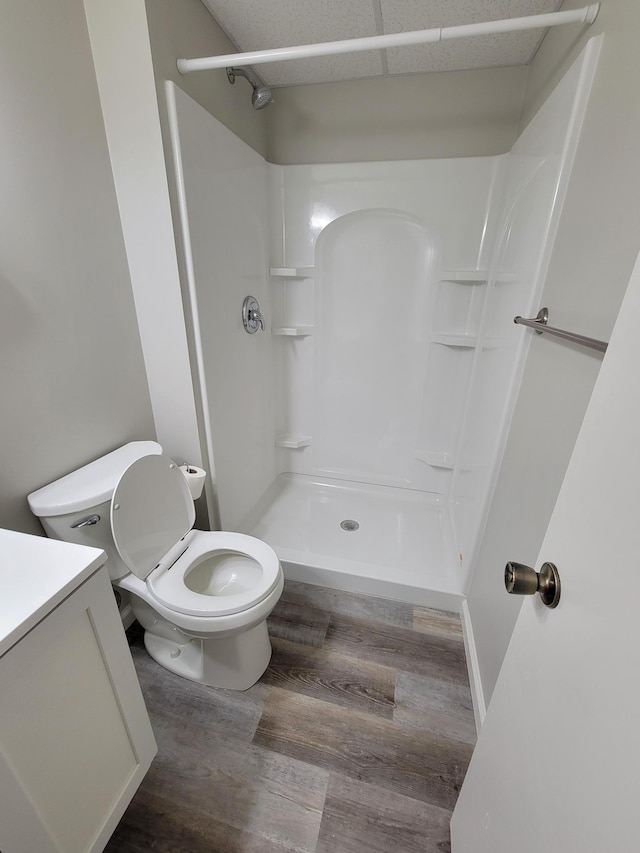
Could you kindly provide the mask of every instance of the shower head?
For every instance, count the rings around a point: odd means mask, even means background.
[[[273,96],[271,91],[267,86],[263,84],[251,70],[240,67],[229,67],[226,69],[228,80],[233,85],[237,76],[245,77],[251,85],[253,89],[252,98],[252,105],[257,110],[262,109],[269,105],[273,100]]]
[[[262,109],[272,103],[273,97],[271,90],[266,86],[254,87],[252,95],[252,105],[257,110]]]

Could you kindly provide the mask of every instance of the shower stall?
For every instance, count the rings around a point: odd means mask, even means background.
[[[509,153],[495,157],[299,166],[270,165],[172,83],[166,85],[186,279],[192,355],[200,403],[200,424],[212,479],[208,495],[213,524],[259,536],[276,549],[288,578],[455,610],[466,592],[499,465],[531,332],[513,324],[515,314],[535,315],[597,58],[592,39]],[[266,328],[247,335],[242,322],[242,304],[249,294],[258,301]]]

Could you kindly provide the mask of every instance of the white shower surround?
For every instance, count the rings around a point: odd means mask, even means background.
[[[277,484],[263,516],[248,520],[253,533],[276,544],[293,578],[456,609],[467,581],[455,544],[449,499],[478,326],[495,225],[495,200],[504,166],[503,156],[459,159],[301,166],[269,166],[272,224],[271,255],[280,271],[302,275],[273,275],[273,326],[309,330],[305,337],[275,337],[273,348],[276,428],[279,471],[292,473]],[[361,529],[349,534],[339,527],[343,518],[358,520]],[[308,440],[300,447],[284,446],[303,436]],[[305,530],[303,548],[298,530]]]
[[[585,105],[585,73],[581,57],[517,143],[511,156],[462,159],[302,166],[271,166],[172,84],[174,147],[182,167],[178,186],[183,203],[183,239],[192,259],[191,306],[202,339],[202,368],[210,405],[210,451],[214,459],[222,527],[255,533],[277,549],[289,577],[456,610],[465,593],[477,540],[499,462],[529,333],[511,323],[514,315],[532,310],[540,290]],[[267,322],[267,335],[247,336],[240,323],[241,302],[249,292],[259,297]],[[345,517],[360,521],[360,530],[346,533],[338,525]]]

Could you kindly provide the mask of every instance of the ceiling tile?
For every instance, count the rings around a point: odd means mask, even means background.
[[[531,57],[535,53],[545,30],[537,30],[524,33],[480,36],[428,45],[389,49],[387,54],[389,74],[420,73],[527,64]]]
[[[368,51],[368,52],[316,58],[260,65],[255,68],[259,76],[270,86],[294,85],[312,83],[330,82],[382,75],[384,70],[381,51]]]
[[[244,51],[322,42],[377,35],[373,0],[262,0],[202,0],[231,39]],[[381,55],[377,50],[365,53],[261,65],[255,69],[269,85],[287,85],[381,75],[383,70]]]
[[[484,67],[528,64],[546,30],[535,30],[523,32],[472,37],[447,41],[436,44],[386,50],[389,70],[391,74],[457,70]],[[385,34],[519,17],[556,11],[562,0],[427,0],[380,0]]]
[[[260,0],[201,0],[241,51],[246,51],[354,38],[389,33],[518,17],[555,11],[561,6],[561,0]],[[545,33],[542,29],[528,32],[475,37],[448,41],[436,44],[260,65],[255,70],[268,84],[274,86],[333,81],[375,76],[387,73],[399,74],[525,64],[529,63]]]
[[[563,0],[380,0],[384,29],[385,33],[409,31],[437,27],[450,26],[519,17],[556,11]]]

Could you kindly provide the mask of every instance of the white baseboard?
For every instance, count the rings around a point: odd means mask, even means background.
[[[460,612],[466,657],[470,683],[476,729],[478,735],[483,724],[486,714],[486,708],[474,635],[467,600],[462,601]]]

